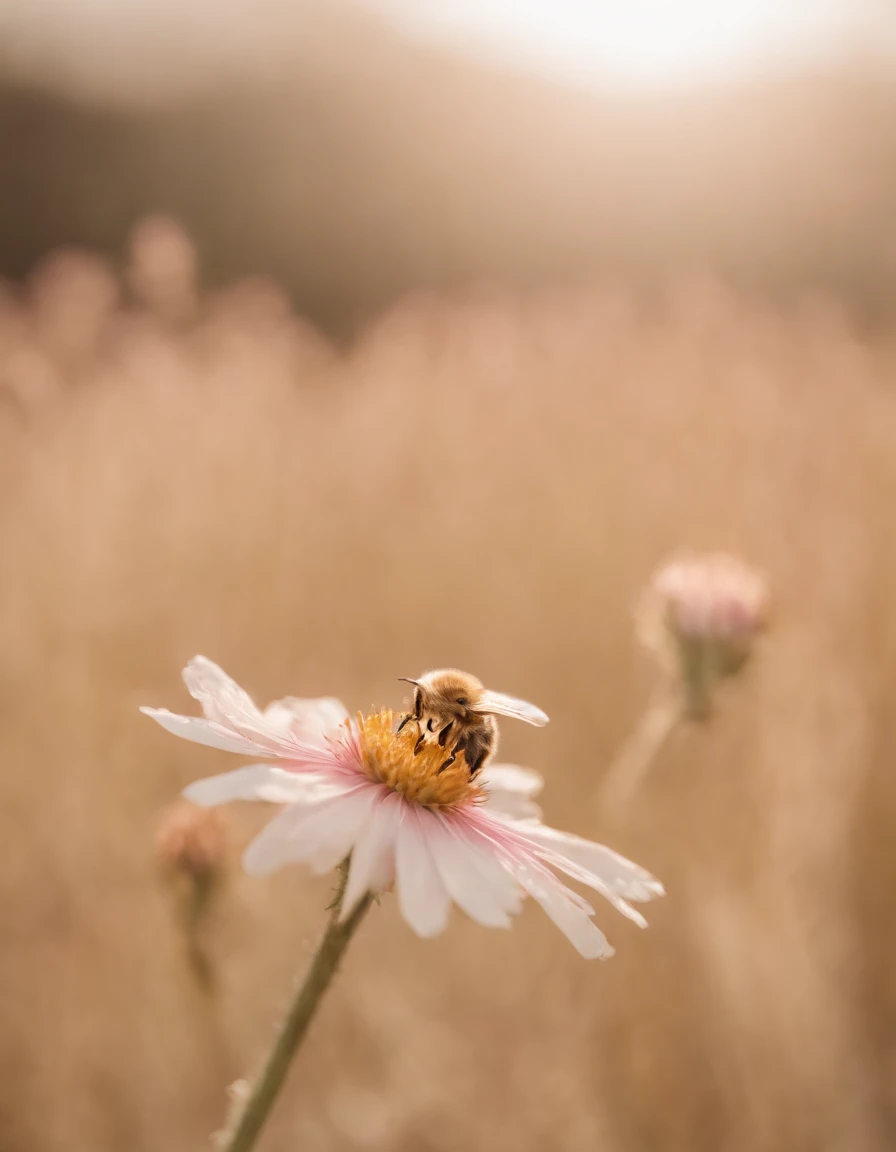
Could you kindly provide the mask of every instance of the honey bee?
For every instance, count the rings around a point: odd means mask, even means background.
[[[414,752],[419,752],[424,743],[436,743],[449,753],[439,772],[449,767],[460,753],[464,753],[471,776],[478,772],[497,748],[498,730],[495,715],[509,716],[537,726],[548,724],[548,716],[532,704],[485,688],[475,676],[453,669],[430,671],[418,679],[398,678],[414,685],[414,710],[404,717],[398,727],[399,733],[411,720],[417,724],[418,738]]]

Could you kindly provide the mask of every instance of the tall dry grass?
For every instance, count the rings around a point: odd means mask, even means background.
[[[329,885],[298,870],[263,881],[241,876],[237,854],[265,814],[249,807],[228,812],[229,868],[204,933],[215,984],[197,984],[152,842],[156,815],[189,779],[232,766],[225,755],[169,739],[136,712],[141,703],[187,708],[177,670],[197,651],[218,661],[257,696],[334,693],[353,706],[401,702],[396,676],[453,663],[542,704],[554,721],[544,733],[504,726],[502,755],[543,771],[549,822],[607,841],[656,872],[669,889],[643,934],[602,906],[598,915],[619,951],[608,965],[584,963],[536,909],[503,935],[455,918],[446,937],[425,943],[408,932],[388,897],[365,926],[292,1074],[262,1148],[313,1152],[595,1149],[619,1151],[883,1150],[896,1136],[893,811],[896,550],[891,526],[896,480],[896,346],[887,334],[863,342],[832,303],[808,301],[784,315],[692,280],[651,308],[606,288],[510,300],[481,291],[453,300],[411,299],[367,329],[349,353],[337,355],[262,283],[195,297],[188,250],[170,252],[172,267],[130,280],[149,306],[125,301],[110,270],[85,258],[52,261],[0,304],[2,470],[0,600],[0,909],[0,1146],[7,1152],[197,1150],[223,1117],[225,1085],[254,1066],[320,925]],[[602,773],[647,698],[653,672],[633,641],[630,606],[657,560],[679,544],[731,548],[766,569],[776,594],[776,624],[747,679],[729,688],[712,727],[680,732],[626,820],[598,817],[593,800]]]

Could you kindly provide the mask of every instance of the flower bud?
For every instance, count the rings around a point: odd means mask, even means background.
[[[198,257],[192,240],[180,225],[169,217],[159,215],[145,218],[138,223],[132,232],[130,240],[130,258],[127,270],[127,279],[134,296],[148,309],[162,319],[176,323],[189,320],[194,316],[198,306]]]
[[[644,643],[655,652],[670,671],[681,678],[690,714],[697,719],[708,715],[711,690],[719,680],[734,675],[742,669],[750,656],[754,640],[767,624],[769,609],[768,587],[762,576],[726,552],[700,555],[683,555],[664,564],[655,574],[649,586],[639,617],[639,632]]]
[[[219,871],[225,855],[225,829],[219,810],[202,808],[181,799],[166,810],[159,822],[156,833],[156,850],[158,859],[165,867],[198,880],[209,878]]]

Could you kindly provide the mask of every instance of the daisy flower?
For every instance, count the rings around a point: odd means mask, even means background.
[[[339,918],[346,920],[368,891],[395,889],[402,916],[418,935],[429,938],[445,930],[452,902],[482,926],[507,928],[528,894],[586,958],[608,958],[614,951],[592,919],[593,907],[560,879],[559,873],[600,893],[621,913],[643,927],[646,921],[628,901],[643,902],[664,894],[661,884],[643,869],[603,845],[543,825],[535,799],[543,784],[538,774],[514,765],[488,764],[472,779],[462,755],[444,769],[445,749],[426,743],[415,754],[416,734],[411,726],[397,734],[397,719],[388,709],[351,718],[338,700],[285,698],[260,711],[245,691],[207,658],[195,657],[182,673],[187,687],[202,709],[203,717],[180,716],[163,709],[141,709],[169,732],[201,744],[265,761],[192,783],[183,794],[196,805],[213,806],[236,800],[263,800],[284,806],[246,849],[243,864],[249,873],[262,876],[290,863],[307,863],[316,874],[328,871],[351,857]]]

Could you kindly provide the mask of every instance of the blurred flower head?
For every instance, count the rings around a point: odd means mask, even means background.
[[[303,862],[322,873],[351,858],[340,915],[346,919],[368,890],[383,891],[394,885],[404,919],[420,936],[434,936],[445,928],[452,902],[485,927],[508,927],[528,893],[586,958],[607,957],[614,952],[592,920],[593,908],[559,879],[560,872],[601,893],[621,912],[643,927],[646,921],[627,901],[646,901],[663,894],[662,886],[647,872],[606,847],[542,825],[533,798],[542,788],[539,775],[516,766],[487,764],[472,780],[462,757],[444,771],[445,749],[425,744],[415,755],[416,734],[410,728],[398,734],[391,711],[351,718],[335,699],[276,701],[262,713],[243,690],[206,658],[196,657],[184,671],[184,681],[203,709],[202,719],[149,708],[142,709],[171,733],[223,750],[278,760],[279,764],[257,764],[192,784],[184,794],[196,804],[213,806],[233,800],[264,800],[286,805],[247,848],[243,861],[248,872],[263,875],[288,863]]]
[[[150,310],[166,320],[176,321],[187,319],[194,314],[198,301],[198,258],[194,244],[183,228],[173,219],[163,215],[146,217],[135,226],[130,239],[130,257],[127,273],[128,283],[136,298]]]
[[[694,716],[705,714],[709,706],[709,692],[716,681],[739,672],[750,656],[755,639],[767,626],[769,611],[769,588],[761,575],[730,554],[686,554],[670,560],[660,567],[649,584],[638,617],[639,634],[644,642],[673,673],[681,677]]]
[[[40,263],[29,278],[28,296],[37,344],[63,368],[77,368],[95,354],[104,332],[113,319],[120,297],[119,284],[112,270],[105,261],[90,252],[70,249],[55,252]]]
[[[156,856],[162,864],[173,871],[186,874],[196,879],[205,879],[216,873],[223,863],[226,845],[224,821],[218,811],[200,807],[188,801],[181,799],[164,811],[156,828]]]

